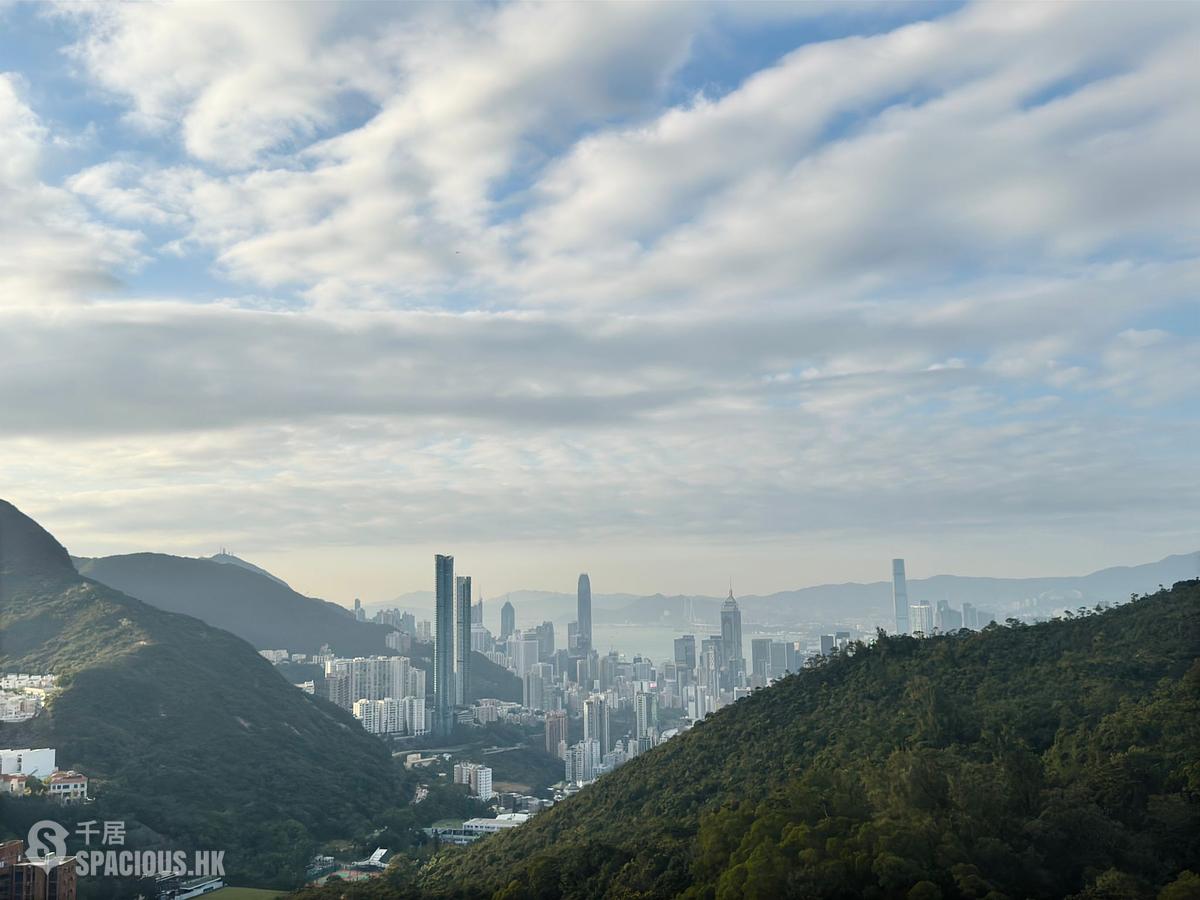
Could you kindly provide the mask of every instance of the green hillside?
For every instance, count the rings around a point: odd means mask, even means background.
[[[364,733],[352,717],[326,702],[293,689],[247,642],[190,617],[166,612],[77,575],[61,545],[11,505],[0,500],[0,671],[54,672],[63,688],[44,712],[25,724],[0,726],[0,746],[56,746],[60,767],[75,767],[91,775],[102,815],[128,820],[146,844],[191,849],[226,849],[226,866],[242,883],[287,884],[302,867],[319,840],[360,835],[373,815],[400,799],[390,756],[381,742]]]
[[[238,564],[152,553],[138,553],[73,561],[80,574],[164,610],[186,614],[241,637],[259,649],[286,649],[314,654],[326,642],[340,656],[390,655],[383,640],[391,627],[355,621],[347,609],[330,602],[301,595],[270,574]],[[519,702],[523,693],[520,680],[479,653],[473,654],[471,699],[496,698]],[[410,656],[426,671],[427,685],[432,684],[432,644],[414,642]]]
[[[301,595],[267,573],[216,561],[151,553],[139,553],[75,561],[80,574],[162,609],[189,615],[241,637],[259,649],[283,649],[312,654],[328,643],[337,654],[350,657],[386,653],[384,639],[391,629],[377,624],[357,622],[346,608],[330,602]]]
[[[521,827],[463,850],[446,849],[417,874],[367,888],[364,894],[550,898],[649,897],[736,898],[1135,898],[1176,897],[1196,897],[1191,874],[1200,869],[1200,584],[1193,581],[1108,612],[1030,627],[1001,627],[929,640],[890,637],[804,672],[732,705]]]

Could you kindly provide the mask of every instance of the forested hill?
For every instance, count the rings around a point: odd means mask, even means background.
[[[210,559],[188,558],[155,553],[138,553],[75,561],[80,574],[162,609],[186,614],[233,633],[261,649],[283,649],[312,654],[328,643],[339,656],[386,654],[385,637],[393,629],[380,625],[356,621],[350,611],[338,604],[302,595],[268,573]]]
[[[149,848],[226,848],[226,864],[236,879],[280,886],[295,882],[320,841],[358,836],[369,828],[372,815],[403,799],[386,745],[366,733],[349,714],[288,684],[246,641],[194,618],[164,611],[78,575],[61,545],[12,505],[0,500],[0,671],[58,674],[61,689],[40,714],[27,722],[0,725],[0,746],[54,746],[60,768],[77,768],[92,777],[90,792],[98,798],[90,817],[127,821],[132,839]],[[0,839],[29,828],[20,804],[11,801],[0,809]]]
[[[464,851],[446,850],[415,877],[370,889],[375,893],[505,897],[874,898],[1154,898],[1173,881],[1175,896],[1188,896],[1189,869],[1200,874],[1200,582],[1193,581],[1102,614],[1032,626],[1001,627],[926,640],[891,637],[796,675],[727,708],[512,832],[487,839]]]

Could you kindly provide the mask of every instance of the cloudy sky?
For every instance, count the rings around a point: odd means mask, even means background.
[[[1200,70],[1200,6],[1190,3],[930,5],[576,4],[0,6],[0,494],[39,519],[79,555],[150,549],[203,556],[224,545],[323,597],[378,600],[432,585],[432,551],[453,552],[489,594],[522,587],[572,590],[576,572],[590,569],[595,590],[722,592],[729,576],[742,593],[888,576],[890,556],[907,556],[910,574],[1071,574],[1200,548]]]

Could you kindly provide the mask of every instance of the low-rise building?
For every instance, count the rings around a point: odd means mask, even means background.
[[[475,818],[467,820],[463,823],[463,830],[469,834],[488,835],[524,824],[531,817],[525,813],[503,813],[494,818]]]
[[[30,860],[26,858],[24,841],[19,840],[0,842],[0,898],[12,898],[22,900],[75,900],[77,891],[77,868],[74,856],[54,858],[51,862]]]
[[[52,774],[48,780],[47,785],[49,796],[53,799],[64,804],[71,804],[87,801],[88,777],[75,771],[59,771]]]

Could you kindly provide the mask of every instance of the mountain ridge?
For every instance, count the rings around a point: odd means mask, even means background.
[[[226,848],[231,874],[256,883],[294,884],[319,841],[362,833],[372,815],[400,797],[393,763],[383,742],[365,733],[348,712],[293,688],[246,641],[193,617],[165,611],[77,573],[64,549],[47,531],[8,502],[0,502],[0,670],[58,674],[60,688],[38,715],[24,722],[0,725],[2,745],[56,747],[59,766],[87,773],[97,802],[89,811],[125,821],[153,847]],[[3,831],[19,831],[7,817],[21,813],[12,803],[4,808]]]
[[[214,560],[145,552],[96,558],[78,558],[76,562],[79,573],[163,609],[201,618],[211,625],[235,633],[259,649],[284,649],[313,655],[326,642],[341,656],[388,654],[385,639],[391,627],[356,621],[350,611],[336,603],[301,595],[267,571]]]

